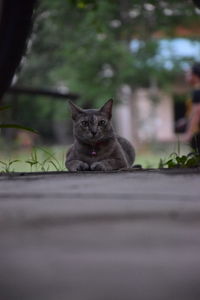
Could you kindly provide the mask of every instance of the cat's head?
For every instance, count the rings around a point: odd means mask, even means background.
[[[112,112],[112,108],[113,100],[109,99],[100,109],[83,109],[79,107],[70,101],[69,102],[71,110],[73,122],[73,128],[75,137],[79,140],[86,143],[90,144],[94,144],[103,141],[107,140],[113,136],[113,131],[111,123]]]

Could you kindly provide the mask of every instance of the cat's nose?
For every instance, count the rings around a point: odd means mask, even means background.
[[[91,132],[94,137],[97,133],[97,131],[92,130]]]

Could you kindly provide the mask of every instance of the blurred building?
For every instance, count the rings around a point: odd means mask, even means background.
[[[132,100],[128,101],[126,99],[116,106],[114,116],[116,120],[116,124],[115,126],[119,134],[127,138],[134,143],[137,138],[141,143],[145,142],[149,142],[155,140],[161,142],[170,142],[176,140],[176,135],[174,131],[174,125],[175,121],[174,114],[174,101],[172,97],[162,91],[158,90],[153,94],[151,89],[148,89],[141,88],[136,90],[132,96]]]

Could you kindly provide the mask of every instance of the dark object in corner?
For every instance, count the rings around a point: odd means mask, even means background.
[[[190,146],[193,148],[196,153],[200,154],[200,133],[198,133],[194,135],[193,136],[190,142]]]
[[[3,75],[0,79],[0,102],[3,95],[6,90],[9,86],[11,82],[16,69],[20,62],[21,58],[24,53],[26,48],[27,40],[31,31],[33,22],[33,13],[36,2],[36,0],[2,0],[0,4],[0,74]]]
[[[198,7],[199,9],[200,7],[200,0],[193,0],[194,5]]]

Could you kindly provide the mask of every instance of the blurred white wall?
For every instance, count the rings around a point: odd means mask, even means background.
[[[132,141],[133,137],[132,118],[132,117],[129,105],[128,103],[122,103],[124,104],[119,104],[115,107],[114,111],[115,127],[116,130],[118,134],[126,138],[131,141]]]
[[[133,93],[131,101],[123,101],[115,107],[114,113],[115,127],[120,135],[127,138],[134,143],[135,131],[137,131],[137,136],[141,142],[147,142],[153,140],[161,141],[163,142],[170,141],[174,141],[176,138],[174,132],[173,99],[168,95],[158,90],[153,96],[154,100],[152,98],[152,91],[149,89],[139,89]],[[135,114],[133,114],[133,110],[138,110]],[[134,116],[138,120],[133,120]]]

